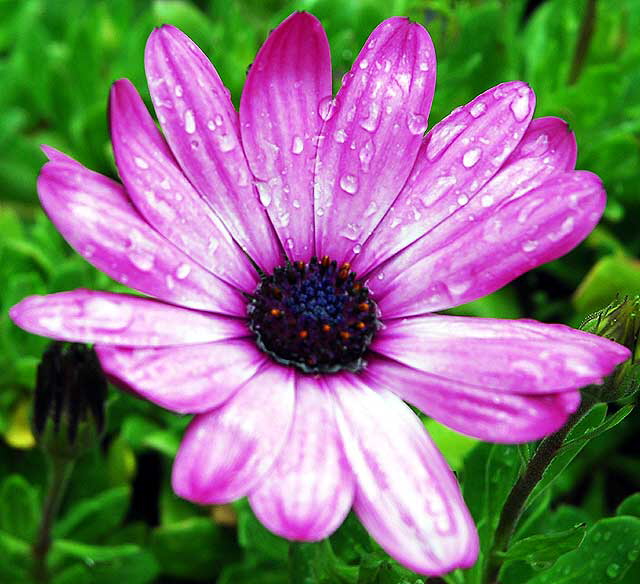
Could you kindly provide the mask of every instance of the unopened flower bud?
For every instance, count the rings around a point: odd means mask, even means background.
[[[588,317],[580,327],[584,330],[615,341],[625,346],[631,350],[631,358],[619,365],[611,375],[607,377],[599,393],[603,401],[613,401],[634,395],[640,388],[640,295],[633,297],[618,298],[605,308]]]
[[[53,456],[74,457],[95,444],[102,434],[105,422],[104,405],[107,393],[107,381],[94,350],[82,344],[66,343],[55,341],[48,346],[38,367],[35,396],[33,426],[38,442]]]

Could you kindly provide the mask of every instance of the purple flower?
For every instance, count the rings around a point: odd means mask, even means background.
[[[425,28],[404,18],[390,18],[375,29],[332,100],[329,46],[321,24],[308,13],[295,13],[270,34],[249,71],[238,116],[214,67],[189,38],[167,25],[150,34],[145,57],[148,84],[164,138],[128,80],[114,83],[110,104],[111,135],[122,186],[50,148],[37,186],[46,213],[71,245],[97,268],[150,297],[81,290],[25,299],[10,311],[14,321],[26,330],[52,338],[94,343],[104,369],[115,382],[172,411],[195,414],[173,466],[173,488],[183,498],[202,503],[224,503],[247,495],[256,514],[271,531],[294,540],[318,540],[334,532],[352,506],[369,532],[398,561],[419,573],[438,574],[473,564],[479,551],[476,531],[451,471],[404,400],[457,431],[497,443],[531,441],[557,430],[580,403],[579,387],[598,382],[630,354],[627,349],[607,340],[560,325],[433,314],[491,293],[529,269],[567,253],[591,231],[604,209],[605,194],[598,176],[575,169],[575,137],[558,117],[532,120],[535,94],[524,82],[510,82],[494,87],[454,112],[424,136],[435,84],[435,51]]]

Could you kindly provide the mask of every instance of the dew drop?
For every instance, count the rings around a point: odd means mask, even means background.
[[[484,114],[487,108],[486,104],[481,101],[479,101],[473,105],[469,110],[472,117],[477,118]]]
[[[457,200],[457,201],[460,206],[464,206],[465,205],[469,202],[469,198],[465,195],[460,195]]]
[[[428,71],[429,69],[429,64],[426,62],[421,62],[419,65],[420,72],[421,71]]]
[[[174,91],[176,96],[178,97],[182,97],[183,95],[183,89],[181,85],[176,85]]]
[[[285,243],[288,249],[292,250],[294,247],[295,242],[294,241],[292,238],[287,238]]]
[[[188,134],[192,134],[195,132],[196,126],[194,114],[190,108],[185,111],[184,118],[185,130]]]
[[[522,122],[528,115],[530,111],[530,94],[527,88],[523,88],[518,91],[518,95],[511,101],[510,108],[514,117],[518,122]]]
[[[616,563],[612,563],[607,566],[606,571],[607,576],[612,579],[617,578],[620,573],[620,565]]]
[[[184,280],[190,274],[191,270],[191,266],[185,263],[182,263],[177,269],[175,274],[177,279],[182,280]]]
[[[360,126],[364,129],[370,132],[373,132],[377,129],[380,122],[380,106],[377,102],[373,102],[370,104],[368,116],[360,121]]]
[[[373,157],[375,150],[372,140],[367,140],[362,147],[359,152],[359,158],[363,172],[368,172],[370,168],[370,163]]]
[[[267,185],[263,183],[257,182],[256,185],[259,195],[259,199],[261,203],[265,208],[270,206],[272,200],[271,191]]]
[[[474,166],[479,160],[481,156],[482,152],[480,148],[472,148],[466,152],[463,156],[462,163],[466,168],[470,168]]]
[[[334,138],[336,142],[340,143],[344,143],[345,141],[347,136],[345,131],[343,130],[345,129],[338,129],[334,134]]]
[[[318,108],[318,113],[320,117],[323,121],[328,121],[332,117],[335,110],[335,100],[331,96],[327,96],[320,101]]]
[[[294,199],[292,202],[292,206],[296,209],[299,209],[301,206],[301,204],[299,200],[298,199]]]
[[[524,252],[529,253],[534,251],[538,246],[538,242],[535,240],[527,240],[522,243],[521,247]]]
[[[356,244],[353,248],[352,250],[354,254],[359,254],[362,250],[362,245],[360,244]]]
[[[347,239],[354,241],[357,239],[361,231],[361,226],[357,224],[353,223],[349,223],[345,228],[341,230],[340,234]]]
[[[219,137],[219,145],[221,152],[228,152],[234,149],[236,144],[236,140],[233,134],[227,133]]]
[[[153,268],[154,264],[154,256],[148,253],[139,251],[132,251],[128,255],[131,261],[136,267],[142,271],[147,272]]]
[[[427,127],[427,121],[426,117],[420,114],[409,113],[407,117],[407,126],[411,134],[415,135],[419,135],[423,134]]]
[[[484,207],[489,207],[494,203],[494,199],[492,195],[483,195],[481,198],[481,205]]]
[[[371,201],[368,206],[364,212],[364,217],[367,218],[371,216],[378,210],[378,206],[376,202],[375,201]]]
[[[322,217],[324,214],[324,209],[320,207],[316,209],[316,214],[318,217]]]
[[[216,129],[216,125],[214,121],[213,120],[209,120],[207,123],[207,128],[211,131],[215,131]]]
[[[301,137],[297,135],[293,137],[291,150],[293,154],[301,154],[304,148],[304,143]]]
[[[169,190],[171,189],[171,185],[170,182],[166,176],[159,184],[161,188],[165,190]]]
[[[219,114],[218,114],[214,117],[214,121],[216,125],[217,126],[221,126],[223,122],[223,119],[221,115]]]
[[[137,166],[142,169],[148,169],[149,165],[146,160],[140,157],[137,156],[133,158],[136,165]]]
[[[359,64],[359,68],[364,70],[365,68],[366,70],[369,64],[369,63],[367,59],[362,59]]]
[[[346,192],[350,194],[354,194],[357,192],[358,186],[357,178],[354,175],[348,174],[342,176],[339,183],[341,188]]]

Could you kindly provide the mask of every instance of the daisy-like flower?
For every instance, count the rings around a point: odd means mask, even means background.
[[[477,533],[453,475],[406,401],[455,430],[487,441],[529,442],[555,431],[578,406],[581,386],[598,382],[630,353],[608,340],[560,325],[440,315],[434,313],[487,295],[524,272],[571,250],[591,231],[603,211],[605,195],[599,178],[575,169],[575,138],[560,118],[533,119],[534,93],[522,82],[501,83],[455,111],[424,136],[435,83],[436,59],[431,39],[423,27],[404,18],[391,18],[376,27],[332,100],[329,46],[320,22],[307,13],[295,13],[270,34],[249,71],[238,115],[213,65],[187,36],[167,25],[151,33],[144,58],[148,82],[163,138],[130,81],[116,81],[110,99],[111,136],[122,186],[46,146],[48,158],[37,183],[44,210],[71,245],[97,268],[149,297],[81,290],[25,299],[10,310],[13,320],[27,331],[58,339],[94,343],[104,369],[117,383],[170,410],[194,415],[173,465],[173,487],[178,495],[199,503],[225,503],[247,495],[257,517],[273,532],[294,540],[312,541],[330,536],[352,507],[369,532],[389,554],[413,571],[431,575],[474,564],[478,551]]]

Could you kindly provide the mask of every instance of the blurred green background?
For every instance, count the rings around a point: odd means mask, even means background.
[[[117,178],[108,136],[106,106],[110,84],[119,77],[131,78],[150,106],[143,70],[144,43],[154,25],[173,23],[191,36],[211,58],[237,105],[248,66],[270,30],[294,10],[309,10],[322,21],[330,39],[336,84],[349,67],[371,30],[385,17],[404,14],[428,27],[438,53],[438,79],[430,126],[492,85],[517,78],[528,82],[537,93],[537,116],[556,115],[569,121],[579,143],[578,168],[591,170],[603,178],[609,197],[604,219],[586,242],[568,256],[526,274],[498,293],[457,310],[466,314],[509,318],[526,317],[579,325],[586,315],[608,304],[618,294],[640,293],[640,11],[638,0],[513,0],[358,0],[280,1],[0,0],[0,381],[0,583],[24,583],[28,566],[28,544],[37,526],[46,479],[44,457],[34,445],[29,419],[36,365],[47,340],[28,335],[10,324],[7,309],[26,295],[86,287],[117,290],[119,286],[89,266],[65,244],[39,208],[34,182],[45,159],[38,146],[47,142],[96,170]],[[51,559],[56,584],[121,582],[126,584],[208,582],[247,584],[337,582],[412,584],[418,580],[384,555],[351,516],[327,546],[292,546],[264,531],[243,501],[232,507],[198,508],[173,496],[169,483],[171,461],[188,420],[114,390],[110,391],[108,430],[103,442],[79,462],[62,510]],[[584,523],[590,530],[580,549],[597,542],[598,528],[625,498],[640,490],[639,424],[629,409],[615,404],[603,409],[574,437],[580,456],[568,467],[559,466],[529,512],[519,536],[573,530],[553,554],[511,558],[511,567],[504,572],[504,583],[554,582],[553,567],[579,561],[565,558],[578,544],[574,525]],[[499,512],[500,493],[512,485],[519,467],[530,455],[530,448],[482,445],[425,421],[461,478],[477,521],[490,526]],[[631,550],[614,548],[607,558],[606,581],[636,582],[640,574]],[[448,576],[448,583],[481,582],[478,571]],[[498,492],[482,478],[494,473],[503,478]],[[640,504],[633,497],[624,509],[637,517]],[[561,579],[565,582],[604,581]],[[480,534],[491,539],[491,529]]]

